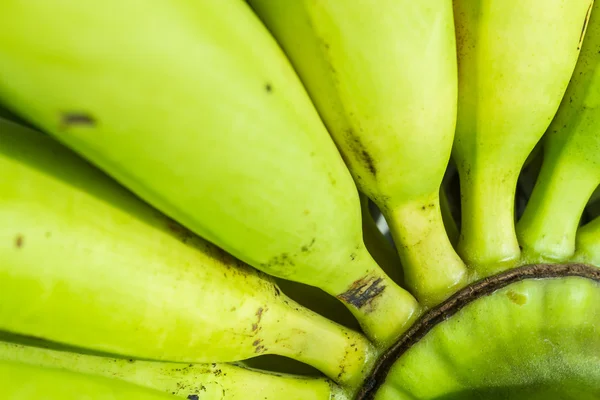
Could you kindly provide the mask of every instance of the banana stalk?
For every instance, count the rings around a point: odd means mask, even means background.
[[[600,57],[598,50],[600,43],[600,11],[596,5],[592,10],[581,52],[573,75],[559,109],[544,138],[544,155],[542,167],[533,192],[522,217],[517,226],[519,242],[523,248],[524,259],[530,262],[552,261],[557,262],[568,260],[574,254],[576,246],[576,233],[585,207],[600,182]]]
[[[578,229],[576,236],[576,251],[573,257],[574,261],[590,264],[600,267],[600,217],[596,217],[595,219]]]

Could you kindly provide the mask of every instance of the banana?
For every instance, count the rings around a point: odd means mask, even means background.
[[[264,354],[278,354],[312,365],[333,379],[349,386],[359,383],[374,358],[374,351],[367,339],[304,308],[284,295],[270,279],[193,234],[144,203],[114,181],[48,136],[0,119],[0,278],[0,329],[24,335],[31,335],[74,346],[137,358],[196,363],[236,361]]]
[[[576,235],[576,251],[573,257],[573,261],[586,263],[600,267],[600,217],[596,217],[596,218],[578,229]]]
[[[188,364],[168,363],[105,357],[58,350],[0,341],[0,362],[13,362],[39,367],[59,369],[73,372],[122,380],[141,386],[176,395],[188,399],[219,400],[279,400],[284,398],[290,400],[343,400],[348,399],[343,391],[333,383],[323,378],[312,378],[280,374],[275,374],[223,363],[203,364]]]
[[[0,361],[0,398],[7,400],[39,399],[48,400],[78,400],[82,399],[89,400],[129,400],[133,399],[154,400],[176,400],[178,397],[128,383],[119,380],[80,374],[48,368],[33,367],[29,365],[4,361]]]
[[[542,168],[524,213],[517,226],[517,234],[523,250],[524,258],[530,262],[559,261],[569,260],[575,251],[576,234],[585,206],[600,182],[600,57],[598,50],[600,43],[600,11],[593,7],[585,38],[574,73],[557,113],[548,129],[543,142],[544,152]]]
[[[454,250],[445,231],[439,206],[439,189],[450,154],[455,126],[457,89],[456,60],[451,0],[420,2],[406,0],[380,0],[375,8],[370,0],[355,0],[343,2],[298,0],[285,2],[274,0],[249,0],[250,4],[277,39],[291,60],[311,95],[361,191],[376,203],[387,220],[404,269],[404,281],[409,290],[425,305],[436,304],[466,282],[467,270]]]
[[[396,285],[377,265],[362,242],[359,198],[354,183],[302,85],[276,43],[242,0],[177,0],[171,1],[111,0],[101,3],[62,0],[30,3],[10,0],[3,2],[0,18],[0,98],[20,113],[92,161],[145,200],[196,233],[245,262],[272,275],[319,287],[343,302],[357,318],[366,334],[377,344],[393,341],[406,327],[419,310],[418,303],[410,293]]]
[[[514,221],[515,190],[518,176],[525,161],[548,126],[559,105],[573,71],[586,28],[593,0],[454,0],[458,56],[458,118],[453,153],[460,175],[462,206],[461,235],[458,246],[459,253],[479,276],[486,276],[515,265],[520,256]]]

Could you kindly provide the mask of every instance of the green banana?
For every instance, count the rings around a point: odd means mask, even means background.
[[[393,283],[370,256],[362,241],[359,198],[352,179],[296,74],[277,45],[246,4],[240,0],[181,0],[167,1],[111,0],[101,3],[61,0],[26,4],[17,0],[4,0],[0,17],[0,99],[35,123],[88,158],[155,207],[248,264],[276,276],[316,286],[343,301],[360,322],[364,331],[376,343],[389,343],[403,331],[419,308],[411,294]]]
[[[600,183],[600,55],[598,51],[600,43],[600,12],[595,6],[592,11],[585,38],[574,73],[561,104],[544,138],[544,154],[542,167],[535,186],[524,213],[517,226],[517,234],[524,253],[524,259],[530,262],[569,260],[575,251],[576,232],[585,207],[593,193]]]
[[[176,395],[187,399],[220,400],[279,400],[284,398],[291,400],[346,400],[346,396],[338,386],[323,378],[312,378],[270,373],[227,364],[189,364],[167,363],[105,357],[24,345],[0,341],[0,362],[14,362],[39,367],[51,368],[122,380],[141,386]]]
[[[458,54],[459,87],[458,92],[458,118],[453,153],[460,175],[462,206],[461,235],[458,246],[459,253],[479,276],[486,276],[515,265],[520,256],[514,221],[515,190],[518,176],[526,159],[547,128],[559,105],[575,66],[593,2],[589,0],[454,0]]]
[[[139,358],[183,362],[215,362],[240,360],[263,354],[280,354],[312,365],[333,379],[350,386],[359,382],[373,360],[373,347],[362,335],[334,323],[302,307],[284,295],[270,279],[193,234],[144,203],[114,181],[48,136],[0,119],[0,261],[0,330],[41,337],[53,341],[89,349]]]
[[[29,365],[4,361],[0,361],[0,398],[7,400],[41,399],[46,400],[129,400],[133,399],[146,400],[176,400],[180,398],[168,394],[135,385],[118,380],[81,374],[49,368],[34,367]]]
[[[277,39],[288,55],[306,86],[338,146],[360,189],[376,203],[386,217],[404,269],[404,280],[407,287],[423,304],[430,305],[440,301],[465,282],[466,268],[454,250],[445,232],[439,205],[439,189],[450,154],[455,124],[457,87],[455,47],[451,0],[420,2],[408,0],[380,0],[374,8],[372,1],[356,0],[342,2],[298,0],[285,2],[274,0],[249,0],[250,4]]]
[[[576,239],[576,251],[573,258],[574,261],[591,264],[600,267],[600,217],[596,217],[595,219],[581,227],[577,230]]]
[[[397,253],[392,245],[380,230],[372,216],[369,206],[369,200],[367,196],[360,192],[359,194],[361,205],[362,224],[363,240],[369,252],[378,264],[390,278],[400,285],[404,285],[404,281],[401,263]]]

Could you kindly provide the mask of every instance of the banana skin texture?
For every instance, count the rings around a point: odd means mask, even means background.
[[[188,231],[143,202],[103,173],[48,136],[0,119],[0,260],[0,330],[38,337],[64,344],[141,359],[199,363],[236,361],[264,354],[279,354],[310,364],[337,381],[351,386],[359,382],[374,357],[372,345],[360,334],[329,321],[289,299],[269,278]]]
[[[450,156],[456,119],[457,86],[456,59],[451,0],[420,1],[394,0],[369,1],[365,0],[338,1],[328,0],[319,1],[299,0],[283,2],[275,0],[249,0],[250,4],[284,49],[304,83],[344,158],[360,190],[375,202],[385,216],[397,247],[404,271],[404,284],[424,305],[429,306],[442,300],[467,281],[467,270],[448,239],[442,220],[439,201],[439,188]]]
[[[517,226],[517,234],[523,250],[523,258],[529,262],[552,261],[556,262],[570,259],[575,252],[576,234],[585,207],[593,193],[600,183],[600,55],[598,51],[600,44],[600,13],[597,2],[592,11],[579,58],[572,77],[558,111],[544,137],[543,142],[544,153],[542,167],[534,189],[525,211]]]
[[[100,356],[0,341],[0,362],[11,362],[46,368],[58,369],[78,373],[117,379],[187,399],[218,400],[279,400],[283,399],[296,400],[346,400],[346,396],[338,386],[323,378],[312,378],[281,374],[274,374],[233,365],[221,363],[203,364],[186,364],[157,362]]]
[[[102,4],[72,0],[28,3],[6,0],[0,18],[0,100],[95,163],[156,208],[239,259],[272,275],[319,287],[345,303],[374,343],[390,343],[406,328],[419,306],[410,293],[396,285],[378,266],[362,243],[359,197],[351,177],[296,74],[278,46],[245,2],[237,0],[179,0],[171,1],[111,0]]]
[[[454,0],[458,56],[459,87],[458,92],[458,118],[453,153],[460,175],[462,205],[462,222],[458,250],[464,260],[482,277],[509,268],[518,262],[520,254],[514,223],[514,203],[517,178],[525,161],[546,130],[557,110],[575,66],[593,3],[589,0]]]

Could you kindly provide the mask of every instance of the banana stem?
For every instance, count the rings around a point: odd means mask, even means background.
[[[576,243],[576,251],[573,260],[577,262],[588,263],[600,267],[600,217],[596,217],[595,219],[577,230]]]
[[[382,207],[390,212],[386,216],[403,266],[406,285],[422,304],[429,306],[439,303],[467,282],[467,271],[466,267],[452,246],[446,232],[443,222],[441,213],[438,192],[427,199],[395,207]]]
[[[278,330],[277,326],[285,325],[287,329],[268,345],[262,346],[258,337],[256,341],[257,355],[264,354],[274,354],[291,358],[315,367],[336,382],[352,389],[362,382],[375,360],[376,351],[372,344],[361,334],[330,321],[307,309],[302,309],[300,305],[292,300],[281,295],[291,311],[286,314],[263,312],[260,324],[260,329],[266,332],[274,332]],[[281,315],[285,315],[285,320],[281,319]]]
[[[407,291],[396,284],[377,264],[364,245],[360,243],[352,254],[349,263],[354,264],[350,267],[345,269],[346,275],[341,280],[339,276],[326,280],[331,283],[325,290],[329,293],[335,295],[349,309],[359,322],[363,331],[380,349],[392,344],[409,326],[418,313],[420,307],[416,299]],[[340,282],[352,282],[349,286],[341,285]]]
[[[575,252],[576,233],[580,219],[588,200],[598,185],[599,179],[598,174],[592,169],[580,164],[578,160],[569,161],[562,159],[558,161],[551,159],[543,164],[541,171],[533,192],[522,217],[517,226],[517,233],[519,241],[523,248],[524,259],[528,262],[559,261],[564,261],[570,258]]]
[[[461,233],[458,246],[458,252],[479,277],[484,277],[512,267],[520,257],[520,250],[515,231],[514,220],[514,214],[516,183],[519,171],[508,171],[504,169],[478,169],[470,168],[459,168],[461,195],[462,220]]]

